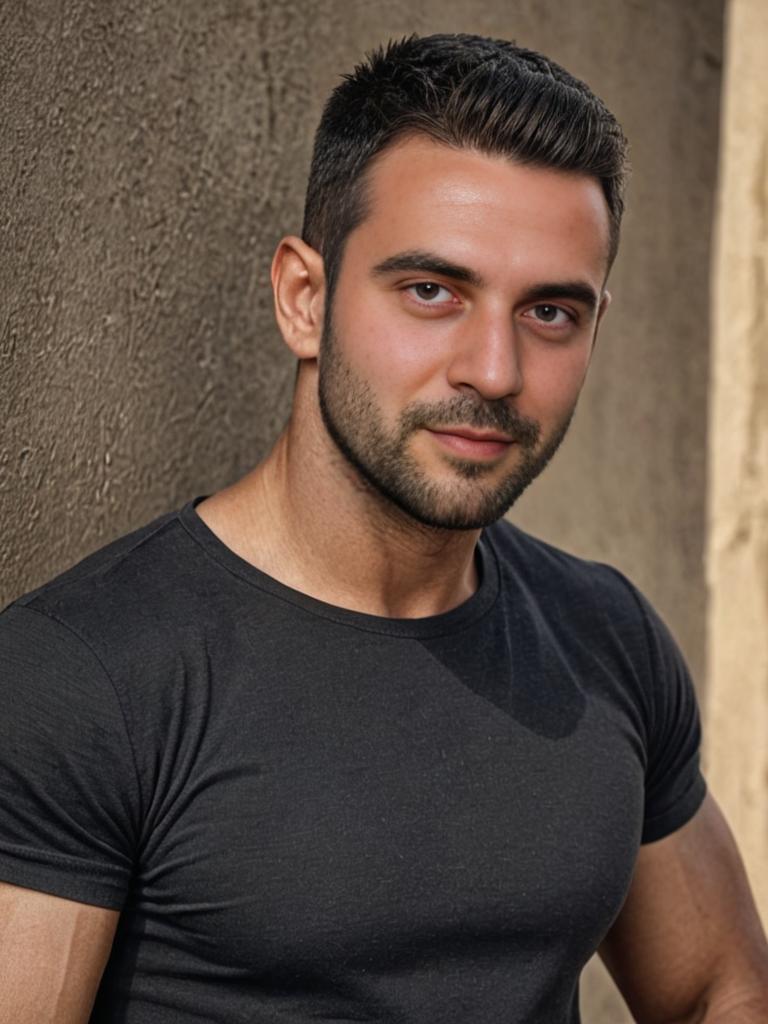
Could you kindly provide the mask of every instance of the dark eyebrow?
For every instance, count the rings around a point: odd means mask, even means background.
[[[597,308],[599,301],[599,296],[592,286],[585,282],[577,281],[564,281],[562,282],[549,282],[536,285],[527,290],[521,298],[520,303],[542,303],[559,299],[569,299],[581,303],[593,312]]]
[[[468,267],[451,262],[436,254],[423,250],[407,250],[388,258],[373,267],[372,273],[377,276],[398,272],[413,271],[437,275],[470,284],[481,289],[485,283],[482,277]],[[598,307],[599,296],[592,286],[583,281],[561,281],[537,284],[526,291],[522,297],[521,303],[529,303],[551,301],[558,299],[568,299],[581,303],[592,312]]]
[[[483,279],[474,271],[462,265],[456,264],[428,251],[420,250],[407,250],[386,259],[374,267],[372,273],[377,276],[384,275],[395,272],[414,271],[437,275],[470,284],[479,288],[484,286]]]

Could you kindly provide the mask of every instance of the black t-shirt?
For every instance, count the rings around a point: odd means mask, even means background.
[[[466,603],[446,614],[414,620],[386,619],[336,608],[285,587],[238,558],[211,533],[190,504],[100,551],[0,616],[0,879],[123,912],[91,1021],[101,1024],[306,1024],[311,1021],[377,1021],[389,1024],[574,1024],[578,1019],[578,974],[616,917],[626,893],[640,842],[658,840],[690,819],[705,794],[698,766],[699,726],[691,682],[668,632],[637,592],[615,570],[568,556],[502,522],[485,531],[477,550],[482,585]]]

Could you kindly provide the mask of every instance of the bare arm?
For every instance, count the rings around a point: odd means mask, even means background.
[[[599,952],[640,1024],[764,1024],[768,1019],[768,946],[753,902],[743,865],[727,824],[710,795],[690,823],[669,837],[641,848],[633,881],[624,907]]]
[[[79,903],[0,882],[0,1024],[85,1024],[89,1017],[100,979],[109,955],[119,912]]]

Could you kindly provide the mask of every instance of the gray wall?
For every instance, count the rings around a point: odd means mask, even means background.
[[[8,0],[0,5],[0,225],[0,546],[0,604],[41,582],[107,540],[198,493],[211,492],[253,465],[286,416],[294,370],[273,326],[267,267],[280,234],[298,229],[312,130],[328,88],[370,45],[411,31],[462,30],[504,36],[546,51],[592,84],[622,120],[632,143],[634,173],[623,246],[612,280],[614,296],[575,426],[560,456],[513,514],[522,525],[578,553],[614,562],[638,582],[670,622],[699,678],[703,679],[705,591],[703,572],[708,355],[708,266],[716,157],[723,0],[430,0],[426,3],[262,2],[255,0]]]

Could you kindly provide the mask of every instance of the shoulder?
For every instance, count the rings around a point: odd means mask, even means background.
[[[498,560],[503,598],[508,614],[520,616],[515,603],[523,605],[529,629],[537,629],[550,647],[561,652],[570,665],[578,664],[580,677],[616,705],[628,697],[640,715],[649,764],[649,786],[667,778],[669,763],[681,751],[695,775],[699,728],[695,691],[682,654],[668,628],[638,589],[616,569],[608,565],[577,558],[527,534],[508,523],[498,523],[487,534]]]
[[[508,613],[519,616],[518,606],[522,605],[531,624],[546,634],[548,643],[563,651],[567,657],[587,664],[590,677],[599,678],[598,667],[607,668],[611,680],[619,681],[622,689],[632,691],[650,716],[654,707],[666,703],[681,686],[692,693],[692,687],[683,656],[670,632],[650,603],[629,579],[614,567],[574,556],[528,534],[509,523],[499,522],[486,533],[498,560],[502,598]]]
[[[499,521],[484,533],[497,557],[503,587],[514,582],[516,587],[522,587],[530,599],[556,610],[568,612],[568,617],[608,615],[612,621],[645,626],[650,605],[634,585],[617,569],[607,564],[578,557],[529,534],[509,522]]]
[[[131,733],[146,734],[151,721],[165,721],[188,678],[180,666],[201,664],[213,607],[217,605],[215,590],[229,582],[185,528],[179,512],[163,516],[96,551],[64,573],[15,601],[0,615],[0,660],[15,667],[12,673],[0,673],[0,684],[6,693],[23,686],[29,692],[49,693],[76,688],[84,704],[112,706],[115,699]]]
[[[15,722],[41,722],[37,744],[50,761],[48,742],[90,758],[96,749],[111,763],[102,748],[107,737],[132,789],[145,795],[163,751],[178,749],[183,731],[202,730],[207,664],[207,633],[212,632],[210,608],[218,607],[216,588],[227,587],[228,577],[209,559],[185,527],[179,513],[170,513],[102,548],[51,581],[13,602],[0,616],[0,702],[15,709]],[[182,722],[177,708],[193,709]]]
[[[190,596],[195,592],[195,562],[199,563],[199,551],[183,527],[178,513],[174,512],[162,516],[94,552],[66,571],[13,602],[0,618],[0,626],[10,615],[32,621],[23,612],[37,613],[36,618],[56,623],[59,633],[65,631],[78,638],[102,660],[110,650],[129,649],[139,636],[146,637],[161,631],[168,618],[168,607],[182,600],[185,587]]]
[[[132,576],[135,584],[137,577],[136,569],[144,563],[151,564],[159,554],[164,555],[173,543],[173,535],[178,529],[178,513],[172,512],[161,516],[147,524],[114,540],[88,555],[66,570],[13,602],[40,610],[60,608],[70,604],[76,606],[79,596],[97,591],[103,591],[124,585],[128,576]]]

